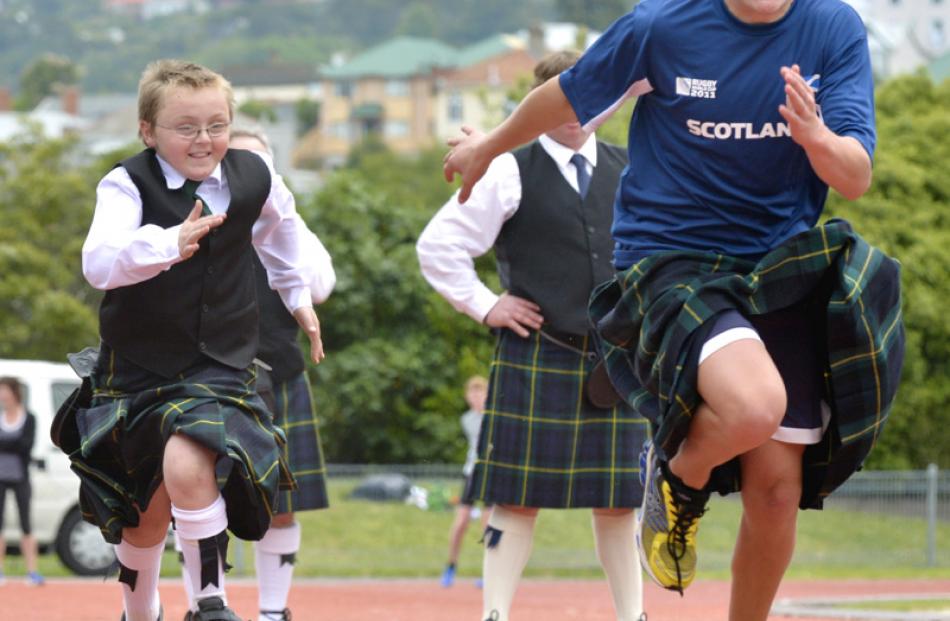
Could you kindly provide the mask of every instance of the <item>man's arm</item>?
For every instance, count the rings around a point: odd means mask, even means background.
[[[506,120],[485,136],[477,133],[465,126],[462,131],[467,135],[449,140],[451,149],[444,159],[443,171],[446,180],[452,182],[456,173],[461,174],[462,184],[458,199],[461,204],[467,201],[475,184],[481,179],[494,158],[534,139],[543,133],[569,122],[577,122],[577,115],[561,88],[559,79],[556,77],[530,92]]]

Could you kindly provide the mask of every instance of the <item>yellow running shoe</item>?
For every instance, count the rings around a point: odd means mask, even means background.
[[[680,484],[672,486],[660,463],[651,442],[646,457],[646,474],[643,503],[637,518],[637,543],[642,565],[653,580],[664,588],[682,593],[695,578],[696,558],[696,534],[700,517],[704,514],[710,493],[691,489]]]

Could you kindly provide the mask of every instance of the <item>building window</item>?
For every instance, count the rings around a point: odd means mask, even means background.
[[[454,91],[448,95],[447,104],[447,116],[449,121],[454,122],[461,122],[464,118],[464,102],[462,94],[457,91]]]
[[[384,133],[387,138],[402,138],[408,136],[410,132],[409,123],[401,120],[391,120],[384,123]]]
[[[930,40],[932,48],[939,51],[944,49],[946,45],[946,35],[943,21],[939,19],[935,19],[931,24]]]
[[[347,81],[340,81],[335,83],[335,92],[336,96],[348,98],[352,96],[353,87],[351,82]]]
[[[344,140],[351,140],[352,134],[351,127],[348,122],[337,122],[329,125],[328,132],[331,137]]]
[[[387,80],[385,87],[386,95],[392,97],[408,97],[410,94],[410,87],[409,82],[402,80]]]

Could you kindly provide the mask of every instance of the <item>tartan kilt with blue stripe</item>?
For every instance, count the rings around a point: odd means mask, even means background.
[[[553,343],[535,331],[525,340],[507,329],[499,333],[490,372],[489,389],[480,434],[477,460],[465,494],[465,501],[547,508],[636,508],[642,501],[642,489],[639,479],[638,453],[648,434],[648,422],[622,401],[611,409],[601,409],[591,405],[584,395],[584,380],[596,362],[592,336],[583,337],[577,352]]]
[[[656,426],[655,443],[665,457],[675,454],[702,399],[697,390],[698,365],[691,363],[720,311],[735,310],[747,316],[763,315],[800,304],[817,328],[816,342],[801,345],[815,349],[824,357],[824,399],[831,409],[832,419],[820,442],[805,448],[801,508],[821,508],[823,499],[860,468],[884,428],[899,384],[904,352],[899,263],[862,239],[845,220],[833,220],[791,238],[755,263],[714,253],[666,252],[646,257],[593,291],[589,312],[598,333],[610,380],[619,393]],[[739,490],[741,481],[737,459],[716,468],[708,488],[724,494]]]
[[[172,379],[163,378],[131,363],[104,347],[92,377],[92,401],[71,410],[65,423],[75,431],[63,436],[77,438],[75,445],[62,445],[81,481],[80,506],[84,519],[98,526],[109,543],[119,543],[123,528],[138,526],[138,508],[145,510],[163,478],[162,463],[165,443],[172,434],[180,433],[231,461],[221,491],[226,503],[229,529],[239,538],[258,541],[265,533],[276,510],[278,489],[292,489],[295,483],[283,456],[284,434],[272,424],[270,413],[256,391],[256,370],[237,370],[207,359]]]
[[[283,432],[286,438],[285,456],[297,484],[296,490],[281,490],[278,495],[277,513],[284,513],[327,508],[329,504],[326,483],[326,471],[319,431],[319,422],[312,398],[311,387],[305,371],[296,376],[273,386],[273,404],[267,404],[273,408],[274,422]]]

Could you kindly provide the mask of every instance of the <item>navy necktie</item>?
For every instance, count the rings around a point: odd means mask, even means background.
[[[186,179],[181,189],[193,200],[201,200],[202,204],[202,216],[213,215],[206,201],[195,192],[202,182],[189,179]]]
[[[582,200],[585,199],[589,189],[591,178],[591,176],[588,171],[585,157],[579,153],[575,153],[571,158],[571,162],[575,167],[577,175],[578,192]]]

